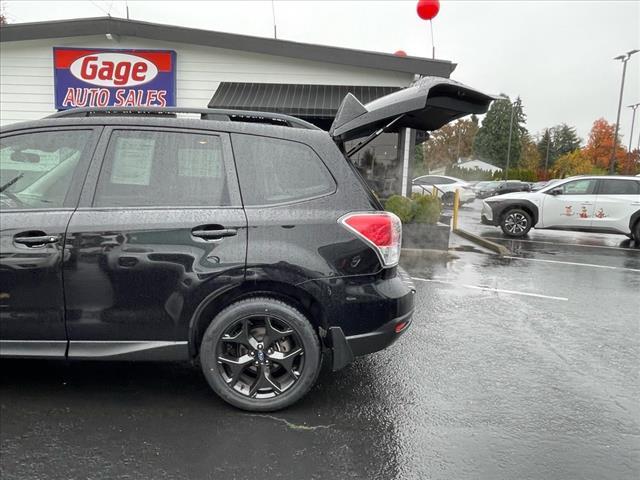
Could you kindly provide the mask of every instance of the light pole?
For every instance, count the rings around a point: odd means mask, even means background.
[[[621,60],[623,63],[623,67],[622,76],[616,122],[615,127],[615,134],[614,134],[612,150],[610,160],[609,173],[614,175],[615,171],[615,154],[617,143],[620,118],[623,94],[626,70],[627,63],[631,56],[639,51],[638,49],[634,49],[624,54],[614,57],[614,60]]]
[[[511,104],[511,111],[510,124],[508,141],[508,145],[507,160],[505,174],[505,181],[508,180],[508,175],[510,163],[510,155],[512,139],[513,123],[516,103],[515,102]]]
[[[638,103],[627,106],[632,109],[632,119],[631,130],[629,138],[629,145],[627,154],[629,158],[629,160],[631,159],[632,151],[631,152],[634,129],[634,128],[636,113],[637,108],[640,106],[640,102]]]

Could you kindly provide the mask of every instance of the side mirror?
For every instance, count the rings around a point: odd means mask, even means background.
[[[563,189],[561,188],[553,188],[555,189],[551,189],[548,193],[555,196],[563,194]]]
[[[15,162],[28,163],[40,163],[40,158],[37,154],[29,153],[22,151],[15,151],[11,153],[11,160]]]

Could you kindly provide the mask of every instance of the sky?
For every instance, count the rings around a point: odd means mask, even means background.
[[[615,123],[623,64],[612,57],[640,47],[640,1],[470,1],[442,0],[439,14],[433,21],[436,56],[459,64],[451,77],[488,93],[522,97],[527,120],[526,126],[533,135],[560,122],[574,126],[584,141],[594,121],[601,117]],[[416,16],[416,0],[406,1],[310,1],[274,0],[278,38],[288,40],[391,53],[401,49],[413,56],[431,57],[430,25]],[[131,19],[273,38],[273,22],[271,1],[60,1],[24,1],[8,0],[1,3],[10,23],[99,16],[126,17],[126,4]],[[627,105],[640,102],[640,51],[628,63],[620,129],[623,144],[628,145],[632,114]],[[640,107],[637,112],[633,146],[640,132]]]

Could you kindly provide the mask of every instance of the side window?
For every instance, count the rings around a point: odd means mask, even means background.
[[[640,194],[640,181],[628,180],[606,179],[602,179],[599,193],[609,195],[636,195]]]
[[[224,165],[222,142],[217,135],[183,132],[128,130],[116,130],[111,135],[99,178],[93,205],[98,207],[139,206],[227,206],[231,204]]]
[[[3,210],[35,208],[59,208],[64,206],[64,202],[72,184],[81,159],[86,157],[86,149],[92,134],[91,130],[56,130],[3,136],[0,140],[0,206]]]
[[[297,142],[250,135],[233,135],[233,143],[242,194],[245,205],[268,205],[296,201],[332,193],[336,190],[335,181],[318,155],[308,146]]]
[[[562,188],[563,194],[568,195],[589,195],[594,194],[597,180],[593,179],[580,179],[582,180],[577,180],[566,183],[557,188]]]

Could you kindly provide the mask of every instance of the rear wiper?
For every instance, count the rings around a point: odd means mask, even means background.
[[[19,174],[11,180],[0,187],[0,192],[2,192],[14,184],[24,176],[24,173],[21,173]]]

